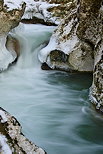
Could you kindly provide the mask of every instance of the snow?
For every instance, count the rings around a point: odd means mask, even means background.
[[[47,11],[48,9],[54,7],[54,6],[58,6],[60,4],[50,4],[46,2],[44,2],[40,0],[36,2],[33,0],[4,0],[4,4],[8,6],[7,7],[8,9],[6,10],[10,11],[14,9],[21,9],[21,7],[24,1],[26,3],[26,7],[25,12],[22,18],[23,19],[32,19],[34,16],[40,18],[40,19],[44,19],[46,21],[53,22],[51,23],[59,24],[59,20],[55,17],[54,16],[53,18],[51,13]]]
[[[8,11],[15,9],[20,9],[22,4],[23,4],[23,1],[21,0],[4,0],[4,4],[7,5],[8,9]]]
[[[46,2],[38,1],[39,2],[29,1],[30,2],[25,1],[27,5],[24,15],[23,15],[22,19],[32,19],[34,15],[36,17],[37,17],[41,19],[44,19],[44,21],[48,21],[56,24],[59,24],[59,22],[56,17],[52,17],[51,13],[47,11],[48,9],[54,7],[54,6],[58,6],[58,4],[50,4]]]
[[[70,39],[64,42],[60,42],[60,44],[58,44],[58,41],[55,35],[56,34],[52,35],[52,36],[48,45],[39,52],[38,57],[41,63],[47,62],[48,63],[49,63],[49,59],[48,55],[49,55],[51,51],[55,50],[59,50],[64,52],[65,54],[69,54],[71,51],[72,53],[72,51],[75,47],[78,42],[78,39],[76,35],[75,35]]]
[[[72,38],[67,40],[68,41],[62,42],[60,44],[60,49],[66,54],[67,54],[71,53],[74,49],[77,43],[78,43],[78,39],[76,35],[73,35]]]
[[[13,62],[15,60],[16,56],[16,53],[15,55],[13,51],[9,52],[6,48],[5,46],[6,42],[6,36],[1,36],[0,39],[0,71],[2,71],[8,68],[9,64]]]
[[[63,34],[65,35],[69,33],[70,33],[71,30],[73,26],[74,20],[75,19],[71,19],[71,20],[68,25],[64,27]]]
[[[47,57],[51,51],[56,49],[56,38],[54,37],[55,38],[51,37],[49,44],[44,48],[41,50],[40,51],[38,55],[38,57],[41,63],[42,63],[46,62],[47,58]]]
[[[1,147],[0,152],[3,154],[12,154],[12,152],[8,144],[7,145],[7,140],[4,135],[1,135],[0,133],[0,149]]]
[[[4,111],[0,110],[0,114],[1,120],[0,122],[3,123],[7,122],[7,119]]]

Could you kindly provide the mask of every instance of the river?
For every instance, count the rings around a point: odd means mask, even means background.
[[[21,54],[16,64],[12,66],[6,71],[0,74],[0,106],[7,110],[9,112],[16,117],[21,124],[23,129],[23,133],[32,141],[36,144],[44,149],[49,154],[103,154],[103,122],[101,116],[91,109],[90,103],[88,98],[89,92],[89,88],[92,82],[92,75],[88,74],[84,74],[68,73],[60,71],[47,71],[41,70],[40,65],[41,65],[38,60],[38,53],[40,49],[44,47],[49,40],[52,33],[55,28],[47,26],[39,25],[24,25],[23,30],[18,30],[17,34],[12,34],[20,41],[21,47]]]

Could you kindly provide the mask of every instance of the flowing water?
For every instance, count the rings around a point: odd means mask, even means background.
[[[37,58],[38,51],[45,46],[45,44],[49,39],[55,27],[49,27],[41,25],[24,25],[24,30],[20,31],[16,34],[12,34],[17,38],[18,38],[21,44],[21,54],[16,65],[10,67],[8,71],[0,74],[0,106],[8,111],[18,119],[21,124],[23,128],[23,133],[31,140],[39,146],[46,150],[48,154],[103,154],[103,122],[100,116],[96,113],[90,107],[90,103],[88,99],[89,87],[91,86],[92,78],[91,74],[72,74],[64,72],[56,71],[44,71],[40,69],[40,64]]]

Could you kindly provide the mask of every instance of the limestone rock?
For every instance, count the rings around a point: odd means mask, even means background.
[[[79,25],[80,25],[78,17],[78,8],[77,1],[74,0],[74,1],[68,3],[69,7],[68,16],[64,18],[63,22],[58,26],[51,39],[48,45],[45,49],[45,53],[47,53],[48,54],[44,56],[48,57],[44,59],[43,62],[45,62],[52,68],[57,68],[61,70],[60,62],[59,65],[58,65],[55,60],[55,65],[52,61],[51,56],[51,52],[58,50],[64,52],[65,55],[68,55],[68,59],[65,64],[64,69],[65,70],[70,70],[84,72],[92,72],[93,70],[93,61],[94,63],[93,54],[93,47],[89,41],[85,39],[80,38],[78,34],[77,35]],[[44,49],[40,52],[40,53],[42,57],[43,51]],[[55,43],[53,45],[53,39]],[[42,62],[41,58],[40,61]]]
[[[1,108],[0,109],[0,153],[3,154],[10,154],[14,153],[19,154],[45,154],[44,150],[43,150],[31,142],[26,138],[25,137],[21,131],[21,127],[19,122],[12,116],[7,112]]]

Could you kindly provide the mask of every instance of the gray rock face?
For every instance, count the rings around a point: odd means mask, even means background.
[[[94,69],[93,78],[93,82],[92,86],[90,90],[90,98],[93,104],[95,105],[96,109],[97,110],[103,113],[103,41],[101,40],[98,44],[97,49],[95,53],[95,58]]]
[[[26,138],[25,137],[22,133],[21,131],[21,127],[18,121],[12,116],[7,112],[1,108],[0,109],[0,153],[3,154],[10,154],[14,153],[19,154],[45,154],[45,152],[40,148],[31,142]]]
[[[91,100],[95,105],[97,110],[103,112],[103,30],[102,32],[103,26],[103,12],[102,8],[103,6],[100,4],[102,4],[102,0],[89,0],[91,1],[85,0],[81,0],[80,3],[80,7],[81,5],[79,12],[80,10],[80,24],[77,30],[78,31],[77,34],[80,39],[83,39],[88,41],[92,46],[94,50],[93,49],[94,62],[93,79],[93,83],[91,89],[90,96]]]

